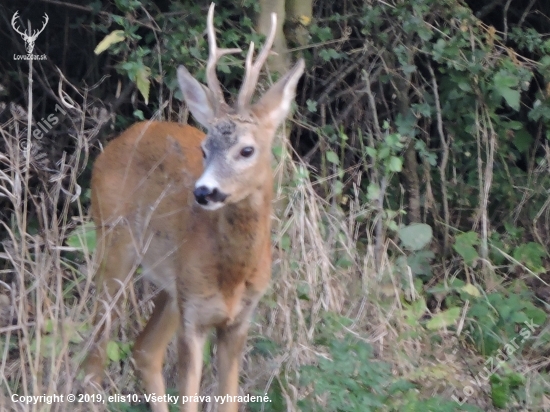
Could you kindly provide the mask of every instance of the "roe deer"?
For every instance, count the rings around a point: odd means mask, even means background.
[[[304,64],[302,59],[255,103],[251,102],[261,69],[269,55],[275,34],[276,15],[272,14],[272,29],[257,59],[252,62],[255,44],[251,43],[246,59],[246,74],[235,105],[231,107],[226,103],[215,71],[217,60],[226,53],[236,53],[241,49],[218,49],[213,21],[214,3],[207,16],[209,55],[206,75],[208,87],[203,86],[181,65],[177,72],[179,84],[186,102],[195,119],[207,129],[207,135],[192,127],[175,123],[150,121],[135,124],[110,143],[95,162],[92,179],[92,215],[98,231],[98,251],[101,261],[98,270],[98,284],[102,292],[95,320],[100,326],[85,366],[89,378],[100,385],[105,361],[110,325],[117,312],[117,303],[137,266],[142,266],[144,276],[153,281],[159,289],[151,318],[135,342],[133,356],[146,393],[158,395],[157,402],[150,402],[154,411],[168,412],[167,402],[161,401],[165,391],[162,369],[166,348],[177,330],[180,395],[189,397],[181,410],[198,411],[200,402],[193,402],[193,397],[199,394],[202,366],[202,350],[207,331],[214,326],[217,332],[217,353],[218,395],[237,397],[240,362],[251,316],[271,277],[270,222],[273,182],[271,167],[271,145],[276,130],[288,114]],[[218,403],[218,411],[238,411],[238,402]]]

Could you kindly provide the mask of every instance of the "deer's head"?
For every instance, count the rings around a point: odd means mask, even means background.
[[[240,52],[240,49],[219,49],[216,44],[216,37],[213,23],[214,3],[208,11],[207,26],[209,45],[209,57],[206,74],[208,88],[193,78],[184,66],[178,67],[178,81],[184,97],[194,118],[205,127],[208,132],[202,146],[204,161],[204,173],[196,183],[194,192],[197,202],[206,209],[213,210],[220,208],[225,204],[238,202],[256,192],[266,183],[266,174],[271,174],[270,160],[272,140],[276,130],[286,117],[295,94],[297,83],[304,70],[304,62],[301,58],[293,68],[276,83],[255,103],[251,102],[261,69],[267,59],[274,40],[276,28],[276,15],[272,13],[272,22],[271,31],[257,59],[253,62],[254,45],[252,41],[246,58],[246,73],[235,105],[231,108],[225,101],[223,92],[216,74],[216,64],[220,57],[226,54]]]
[[[28,54],[32,54],[33,50],[34,50],[35,42],[39,34],[43,31],[49,20],[48,16],[45,12],[43,18],[44,20],[42,28],[39,30],[33,30],[32,34],[28,34],[26,29],[23,33],[17,25],[18,11],[12,17],[11,23],[13,28],[17,33],[21,35],[25,43],[25,48]]]

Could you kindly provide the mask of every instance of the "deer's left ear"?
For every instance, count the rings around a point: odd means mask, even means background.
[[[261,121],[269,123],[273,128],[277,128],[284,120],[287,116],[296,93],[297,84],[304,71],[305,64],[303,59],[299,59],[295,66],[273,85],[253,107],[253,111]]]
[[[211,92],[194,78],[184,66],[180,65],[177,70],[178,82],[184,98],[192,114],[198,122],[208,129],[211,121],[214,117],[214,110],[210,96]]]

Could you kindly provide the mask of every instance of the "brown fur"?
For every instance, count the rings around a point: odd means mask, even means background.
[[[301,60],[252,107],[249,102],[262,66],[267,58],[273,39],[273,32],[253,65],[251,52],[247,57],[247,72],[236,108],[228,108],[215,73],[215,61],[227,51],[217,49],[213,24],[213,3],[208,13],[208,33],[211,52],[207,69],[208,89],[195,80],[183,66],[178,67],[178,80],[185,99],[194,117],[208,129],[207,136],[195,128],[172,123],[150,121],[136,124],[110,143],[95,162],[92,178],[92,216],[97,228],[99,265],[97,282],[100,293],[95,321],[100,327],[94,338],[94,345],[86,361],[86,373],[96,384],[100,384],[104,366],[110,325],[117,314],[122,294],[136,268],[141,265],[145,276],[158,286],[159,291],[151,318],[134,345],[134,360],[147,394],[165,395],[162,367],[167,345],[177,331],[181,396],[195,396],[200,390],[203,345],[207,330],[214,327],[217,331],[218,395],[237,396],[240,359],[246,339],[250,318],[271,277],[270,222],[273,179],[270,165],[272,140],[276,130],[288,114],[305,63]],[[237,412],[238,403],[218,404],[218,411]],[[180,403],[181,410],[198,412],[198,402]],[[168,412],[167,404],[159,401],[151,405],[155,412]],[[223,195],[206,200],[203,189]],[[203,149],[209,152],[205,161],[201,158]]]

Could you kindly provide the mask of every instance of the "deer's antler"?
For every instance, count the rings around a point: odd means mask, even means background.
[[[18,17],[19,19],[18,11],[16,11],[16,12],[13,16],[11,22],[13,29],[24,38],[28,37],[28,36],[25,29],[25,32],[21,32],[17,26],[17,22],[16,21]]]
[[[213,21],[215,3],[211,3],[208,13],[207,20],[207,30],[209,46],[209,56],[206,73],[207,84],[215,99],[216,103],[216,109],[225,108],[227,107],[219,81],[216,74],[216,65],[218,60],[223,56],[227,54],[238,53],[242,51],[240,48],[222,49],[218,49],[216,42],[216,36]]]
[[[246,108],[250,102],[258,80],[260,72],[271,50],[276,33],[277,15],[273,12],[271,15],[271,27],[270,32],[262,49],[255,62],[252,64],[252,59],[254,51],[254,42],[250,43],[249,50],[247,54],[245,67],[246,71],[244,79],[238,97],[238,106],[239,110]]]
[[[44,30],[49,20],[49,18],[47,14],[45,12],[43,17],[45,20],[41,29],[36,31],[33,31],[33,33],[31,37],[34,40],[36,40],[37,36]]]

